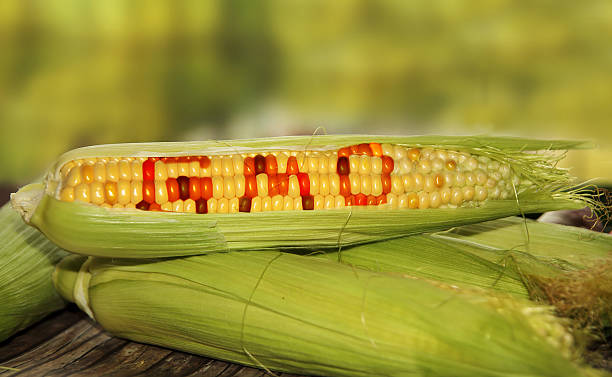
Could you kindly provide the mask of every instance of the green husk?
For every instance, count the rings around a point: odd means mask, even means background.
[[[25,224],[20,216],[11,209],[7,204],[0,209],[0,239],[3,243],[0,247],[0,342],[13,334],[51,313],[64,307],[65,302],[56,292],[53,286],[51,275],[60,259],[68,254],[47,240],[45,236],[35,229]]]
[[[480,222],[522,213],[581,208],[589,202],[578,193],[565,191],[572,182],[566,171],[553,167],[562,155],[534,153],[538,150],[552,151],[562,149],[587,147],[584,142],[531,140],[515,138],[423,136],[411,137],[373,136],[354,136],[321,136],[182,143],[125,144],[82,148],[67,153],[61,157],[50,171],[44,185],[26,186],[12,196],[12,204],[23,216],[25,220],[38,228],[57,244],[72,252],[95,256],[131,258],[162,257],[199,254],[206,252],[272,248],[307,248],[311,249],[359,244],[426,232],[438,231],[461,225]],[[492,159],[510,164],[526,183],[516,186],[516,197],[511,200],[490,200],[479,206],[451,209],[395,210],[380,208],[351,208],[323,211],[279,211],[275,212],[201,215],[184,213],[157,213],[125,209],[108,209],[77,202],[63,202],[53,198],[57,192],[61,166],[70,160],[98,156],[171,156],[234,153],[249,153],[259,151],[321,149],[335,148],[352,144],[374,141],[417,146],[427,146],[454,149],[487,156]]]
[[[297,373],[333,376],[412,375],[445,376],[575,376],[594,372],[579,369],[570,359],[573,354],[571,336],[549,310],[526,302],[434,285],[412,278],[365,271],[322,259],[270,251],[254,251],[250,253],[222,253],[162,260],[119,260],[90,258],[85,266],[78,267],[78,275],[88,275],[74,279],[77,267],[73,261],[59,264],[55,279],[66,299],[77,299],[106,330],[118,336],[267,369]],[[64,276],[77,283],[71,291],[62,282]]]

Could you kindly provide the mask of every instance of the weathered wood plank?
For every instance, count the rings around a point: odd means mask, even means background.
[[[0,366],[14,369],[0,369],[0,376],[49,376],[53,377],[66,376],[164,376],[247,377],[262,377],[267,375],[264,371],[150,345],[145,345],[114,337],[72,306],[51,316],[38,324],[0,344]],[[299,377],[291,374],[278,374],[284,377]]]

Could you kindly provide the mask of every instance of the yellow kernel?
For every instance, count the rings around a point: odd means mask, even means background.
[[[404,192],[409,192],[413,191],[414,183],[414,178],[412,174],[405,174],[407,175],[403,175],[402,178],[403,188]]]
[[[129,180],[121,180],[117,183],[118,199],[118,203],[124,205],[130,202],[131,200],[131,185]]]
[[[440,171],[444,169],[445,164],[443,160],[439,158],[434,158],[431,162],[431,167],[432,171],[436,172]]]
[[[425,180],[422,174],[420,173],[412,173],[413,185],[414,183],[412,191],[419,191],[423,190],[424,184],[424,180]]]
[[[456,174],[451,172],[445,172],[442,174],[443,178],[443,182],[444,182],[443,186],[452,186],[454,183]]]
[[[256,177],[258,196],[263,197],[267,196],[268,194],[268,178],[267,174],[263,173],[259,173]]]
[[[368,175],[362,175],[361,178],[361,193],[365,195],[370,195],[372,192],[372,185],[373,187],[372,179],[371,175],[367,174]]]
[[[326,155],[319,157],[319,165],[318,170],[319,174],[328,174],[329,172],[329,165],[328,156]],[[334,172],[336,171],[334,170],[333,170]]]
[[[60,170],[60,171],[61,176],[64,180],[72,168],[73,167],[75,166],[74,162],[70,161],[62,166]]]
[[[135,204],[136,204],[143,200],[143,185],[142,181],[137,180],[133,180],[132,182],[131,180],[131,202]]]
[[[103,203],[99,206],[105,208],[111,208],[113,207],[109,204],[107,203]]]
[[[337,154],[333,153],[328,158],[328,172],[331,174],[336,172],[337,170],[337,161],[338,157]]]
[[[372,184],[371,193],[372,195],[377,196],[381,195],[383,190],[382,185],[382,180],[380,175],[373,175],[371,178],[371,186]]]
[[[343,196],[339,195],[338,194],[335,198],[334,208],[341,208],[345,207],[345,199]]]
[[[184,204],[183,200],[179,199],[172,203],[172,211],[177,212],[183,212],[184,210]],[[207,204],[208,206],[208,203]]]
[[[319,166],[319,159],[317,155],[316,154],[312,154],[307,157],[308,173],[318,172]]]
[[[404,187],[403,180],[400,176],[396,175],[392,175],[391,178],[391,192],[397,195],[401,195],[404,191]]]
[[[62,189],[60,193],[60,200],[65,201],[70,201],[70,202],[74,201],[74,188],[72,187],[66,187]]]
[[[441,196],[440,192],[436,191],[434,191],[430,193],[429,198],[429,204],[431,208],[438,208],[441,204]]]
[[[85,164],[81,166],[81,172],[82,182],[88,184],[93,182],[94,180],[94,172],[93,165]]]
[[[418,208],[421,209],[425,209],[429,208],[430,202],[429,198],[429,194],[424,192],[419,192],[418,195]]]
[[[431,172],[431,163],[429,160],[423,159],[419,161],[417,165],[417,169],[420,173],[425,174],[427,174]]]
[[[300,173],[301,172],[307,173],[308,171],[308,165],[307,163],[305,154],[302,152],[296,152],[295,155],[297,162]]]
[[[393,145],[385,143],[383,143],[382,145],[381,143],[382,154],[388,156],[393,157],[394,151]]]
[[[474,172],[475,176],[475,183],[479,185],[485,185],[487,181],[488,177],[486,173],[483,171],[479,169],[478,169]]]
[[[277,163],[278,173],[281,174],[287,173],[286,172],[288,158],[288,156],[285,152],[280,152],[275,155]]]
[[[172,203],[170,202],[166,202],[160,206],[163,211],[172,211],[173,207]],[[120,204],[115,204],[118,205],[122,205]]]
[[[294,198],[290,196],[285,196],[283,199],[283,210],[287,211],[295,209],[294,208],[293,204],[294,202]]]
[[[408,159],[409,158],[405,158],[399,161],[399,173],[402,174],[406,174],[410,173],[413,169],[413,162]]]
[[[236,197],[229,199],[229,203],[228,201],[229,207],[229,213],[238,213],[239,211],[239,198],[237,197]]]
[[[97,162],[97,158],[93,157],[89,157],[91,158],[87,158],[83,159],[83,164],[86,165],[93,165]]]
[[[440,189],[440,195],[441,203],[443,204],[447,204],[450,202],[451,198],[451,189],[447,187]]]
[[[154,179],[160,181],[166,181],[168,178],[168,174],[166,166],[166,163],[160,160],[159,160],[155,162],[154,167]]]
[[[267,196],[261,199],[262,203],[262,212],[265,212],[272,211],[272,202],[271,197]]]
[[[200,167],[199,177],[212,177],[212,163],[210,163],[204,168]],[[216,209],[216,204],[215,206],[215,211]],[[208,213],[210,213],[209,211]]]
[[[126,159],[121,159],[118,164],[119,172],[119,180],[127,180],[127,181],[131,180],[132,176],[131,165],[131,161],[130,161]]]
[[[243,158],[239,155],[233,155],[232,157],[233,169],[234,175],[240,175],[244,174],[244,163]]]
[[[224,198],[219,199],[217,205],[217,213],[228,213],[229,211],[229,203],[228,199],[224,197]]]
[[[199,161],[195,160],[196,161],[190,161],[189,164],[189,176],[192,177],[199,177],[200,173],[200,165]]]
[[[319,193],[323,196],[327,196],[330,192],[330,186],[329,175],[327,174],[321,174],[319,177]]]
[[[228,199],[230,199],[234,197],[236,197],[236,189],[235,180],[233,176],[225,176],[221,179],[223,179],[223,196]]]
[[[362,156],[356,155],[352,155],[348,157],[350,158],[349,159],[350,173],[354,173],[358,174],[359,173],[360,165],[360,157]]]
[[[226,156],[227,157],[222,157],[221,162],[222,160],[222,175],[225,176],[233,176],[234,174],[234,166],[232,157]]]
[[[474,200],[479,201],[484,201],[487,197],[487,193],[488,195],[487,189],[481,186],[476,186],[475,189]]]
[[[381,157],[378,157],[376,156],[371,158],[371,173],[374,174],[381,174],[382,172],[382,161]]]
[[[300,190],[299,181],[296,175],[292,175],[289,177],[288,188],[288,196],[292,198],[294,198],[300,196]]]
[[[432,175],[426,175],[425,177],[423,190],[428,193],[429,193],[437,189],[434,178]]]
[[[161,205],[161,204],[168,202],[168,196],[166,182],[161,180],[156,180],[155,183],[155,202]]]
[[[404,147],[397,145],[394,146],[394,151],[393,156],[394,160],[399,161],[407,157],[407,151]]]
[[[310,195],[315,195],[319,194],[320,188],[320,177],[318,173],[315,172],[311,172],[308,174],[310,183],[309,189]]]
[[[324,199],[324,209],[334,209],[335,199],[333,195],[326,195]]]
[[[211,198],[207,200],[207,213],[210,214],[217,213],[217,199]]]
[[[283,206],[284,202],[283,196],[279,195],[274,195],[276,196],[272,197],[272,210],[275,211],[279,211],[283,210]]]
[[[463,189],[463,196],[465,201],[470,201],[474,198],[475,192],[475,190],[473,186],[465,186]]]
[[[359,174],[364,175],[369,175],[372,170],[372,168],[371,157],[366,155],[364,155],[360,156]]]
[[[262,210],[262,202],[261,197],[257,196],[257,197],[252,198],[251,203],[251,212],[261,212]]]
[[[409,202],[408,197],[406,194],[402,194],[398,196],[398,208],[403,209],[405,209],[409,207]]]
[[[361,189],[361,180],[359,174],[350,173],[349,175],[349,179],[351,187],[351,194],[355,195],[359,193]]]
[[[183,212],[191,213],[195,213],[196,211],[196,204],[194,200],[192,199],[186,199],[183,204]]]
[[[301,197],[296,197],[298,198],[294,198],[294,200],[293,204],[294,210],[303,210],[302,201]]]
[[[397,209],[399,205],[399,200],[398,196],[392,193],[388,193],[390,194],[387,194],[387,201],[388,207],[390,207],[392,209]]]
[[[177,174],[178,172],[178,176],[184,176],[188,177],[190,176],[190,172],[189,163],[187,162],[178,162],[177,165],[178,169]],[[191,212],[189,211],[184,211],[187,212]]]
[[[107,181],[104,185],[105,201],[109,204],[113,204],[117,203],[118,197],[117,187],[117,183],[112,181],[108,182]]]
[[[339,195],[340,189],[340,178],[338,174],[330,174],[329,177],[329,190],[330,194],[335,196]]]
[[[453,188],[451,192],[451,196],[450,201],[451,204],[459,206],[463,203],[463,194],[462,189],[458,188]]]
[[[80,166],[74,166],[70,171],[64,182],[64,186],[70,186],[74,187],[80,184],[82,180],[81,177],[81,171]]]
[[[486,183],[486,185],[489,189],[490,188],[496,187],[497,183],[497,181],[495,179],[489,178]]]
[[[213,195],[214,198],[218,200],[222,198],[223,196],[224,180],[222,176],[218,175],[212,177]]]
[[[211,159],[211,172],[212,176],[219,176],[223,175],[223,162],[222,164],[223,158],[220,156],[213,156]]]
[[[93,182],[90,186],[90,201],[95,204],[99,205],[105,202],[105,195],[104,184],[96,181],[97,182]]]
[[[435,150],[433,154],[433,157],[439,159],[443,161],[446,161],[448,157],[448,153],[444,150],[438,149],[440,150]]]
[[[142,173],[142,163],[140,160],[136,159],[136,160],[131,161],[131,166],[132,180],[143,180]],[[104,174],[105,176],[105,171]]]
[[[478,168],[478,161],[473,157],[471,157],[467,159],[467,160],[464,164],[464,166],[465,170],[470,171],[474,170]]]
[[[131,203],[126,204],[125,207],[126,208],[135,209],[135,204],[134,204],[130,202]]]
[[[454,187],[461,187],[465,185],[466,183],[466,175],[462,173],[457,173],[455,176],[454,183]]]
[[[455,160],[453,159],[449,159],[451,160],[446,161],[445,167],[447,168],[445,169],[451,170],[451,171],[456,169],[457,164]]]
[[[489,188],[488,191],[488,196],[492,199],[497,199],[499,198],[501,194],[501,190],[500,187],[496,186],[493,188]]]
[[[413,149],[409,149],[407,153],[408,158],[412,161],[418,161],[420,157],[420,150],[416,148],[411,148]]]
[[[119,174],[118,163],[114,161],[109,161],[106,166],[106,180],[109,181],[113,182],[117,182],[119,178]]]
[[[241,174],[234,176],[235,196],[239,198],[245,195],[245,177]]]

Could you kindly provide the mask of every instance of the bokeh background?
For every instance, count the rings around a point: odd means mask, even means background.
[[[255,1],[65,0],[61,1],[0,0],[0,182],[6,186],[26,183],[41,173],[59,154],[74,147],[102,143],[256,137],[293,134],[311,134],[320,126],[328,133],[441,134],[491,134],[590,139],[600,143],[600,149],[571,155],[568,161],[577,176],[612,182],[612,5],[610,0],[580,2],[571,0],[539,1],[485,0],[481,1],[377,0],[265,0]]]

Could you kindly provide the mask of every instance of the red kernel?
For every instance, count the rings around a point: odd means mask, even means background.
[[[189,198],[195,201],[196,201],[201,198],[201,187],[200,178],[196,177],[190,177],[189,180]]]
[[[154,180],[155,172],[154,163],[153,158],[150,158],[145,161],[144,161],[142,166],[143,170],[143,178],[145,181],[148,180]]]
[[[210,199],[211,198],[213,194],[213,190],[212,179],[211,177],[204,177],[200,179],[200,187],[201,197],[206,200]]]
[[[179,188],[178,181],[174,178],[170,178],[166,180],[166,185],[168,196],[168,201],[173,202],[179,199],[180,199]]]
[[[310,179],[307,173],[298,173],[297,176],[300,188],[300,195],[302,196],[306,196],[310,194]]]

